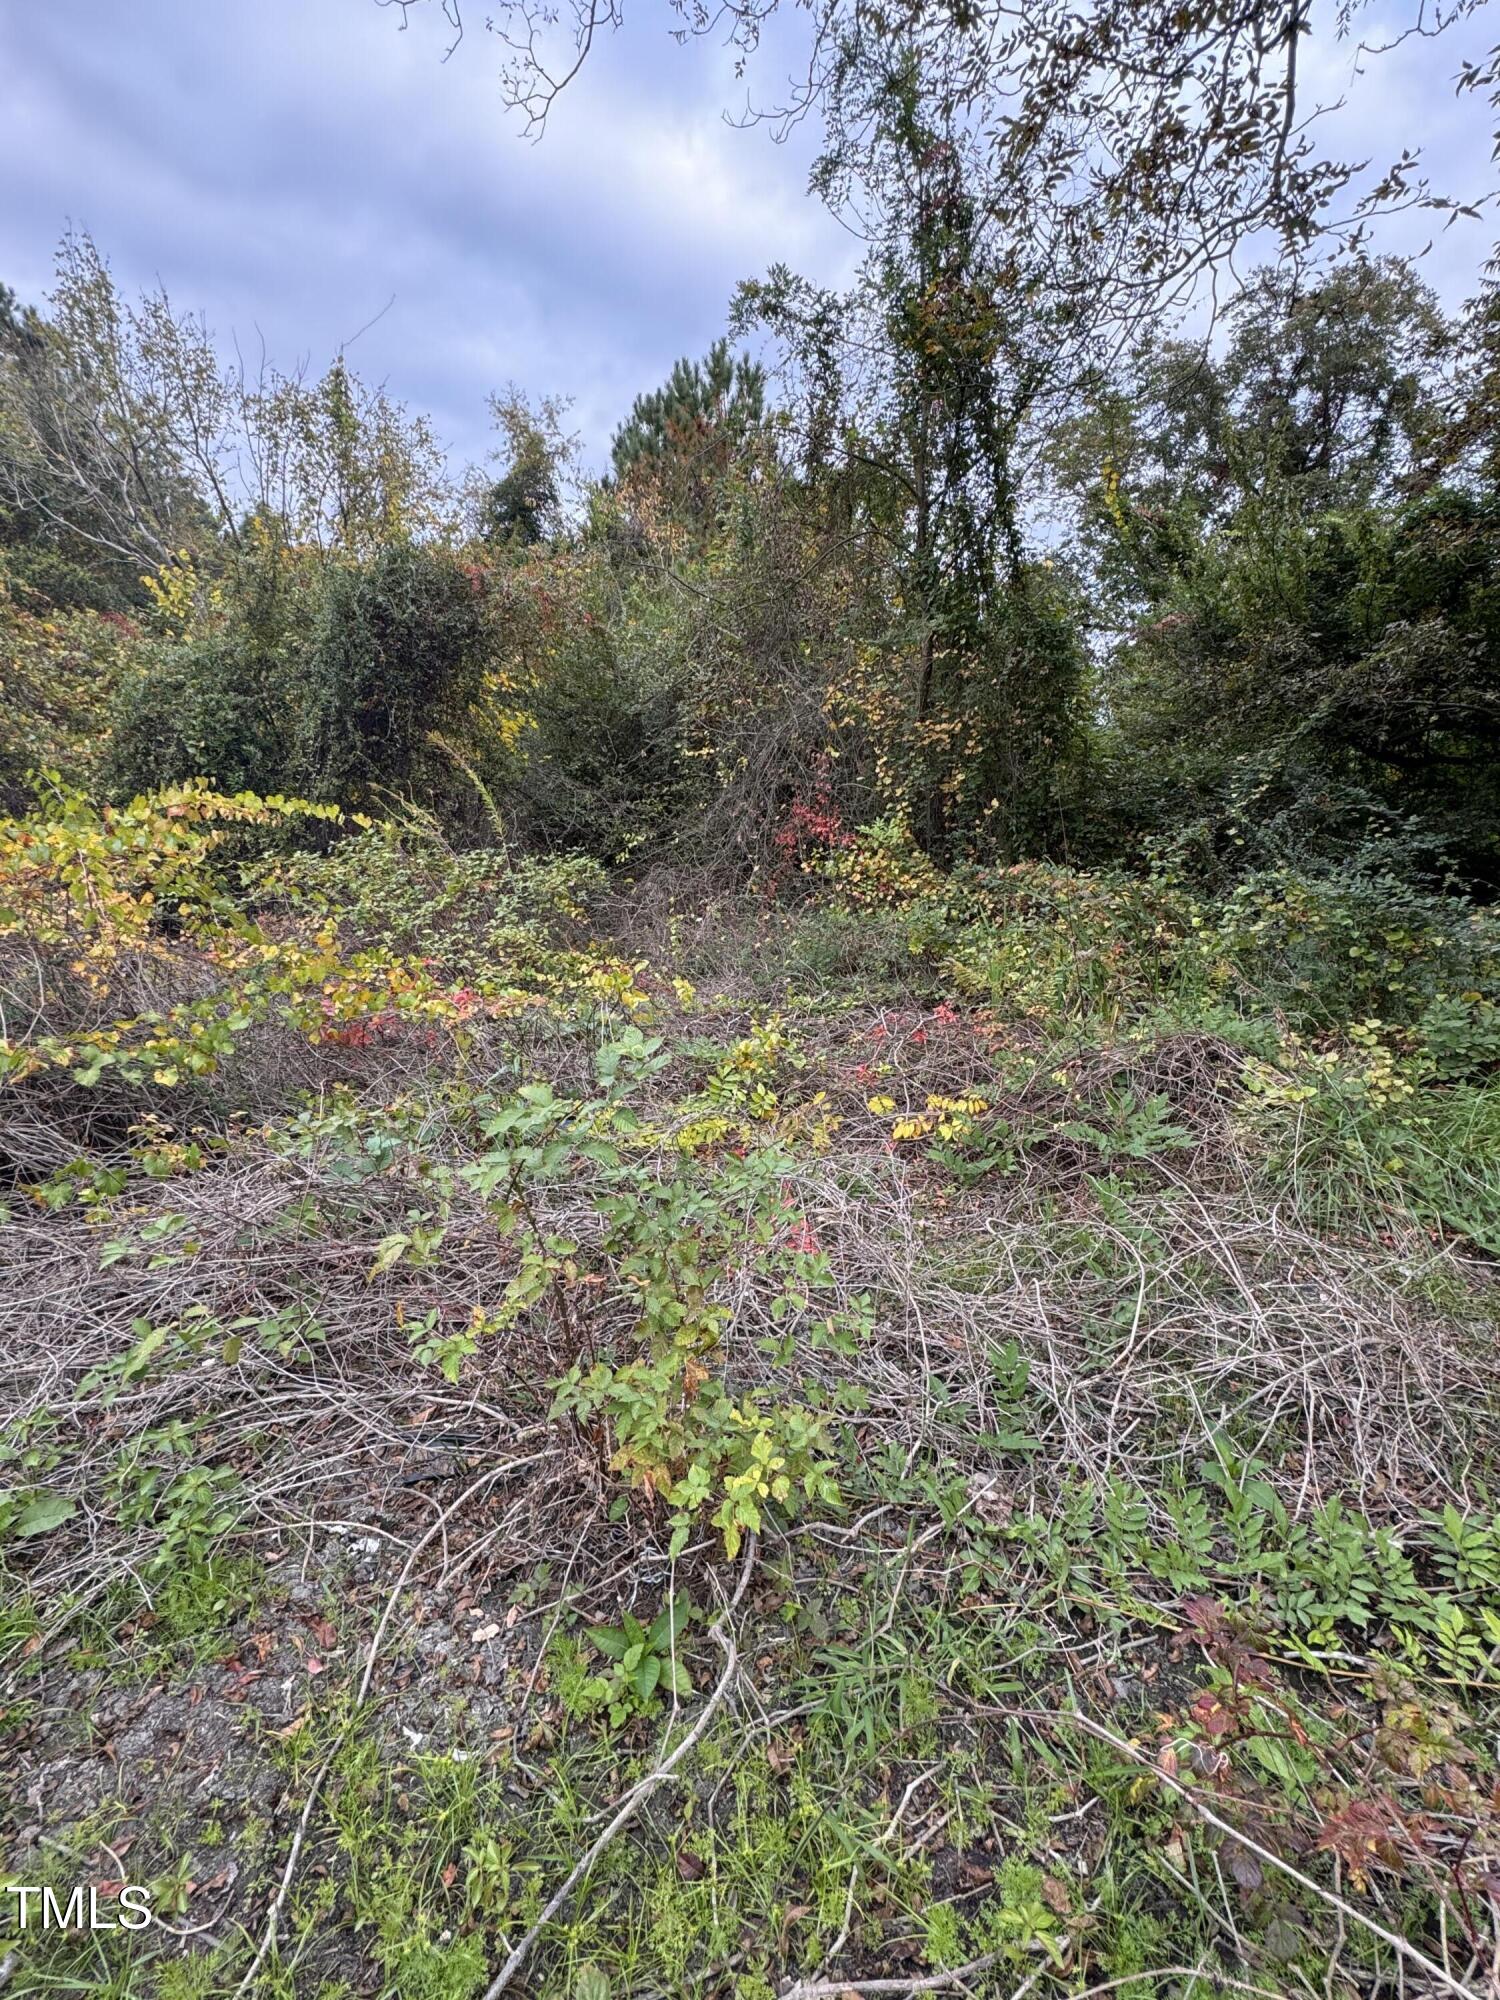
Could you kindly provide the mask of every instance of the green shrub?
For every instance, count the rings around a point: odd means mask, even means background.
[[[931,981],[931,963],[923,958],[922,941],[911,913],[882,910],[856,912],[837,905],[820,904],[797,913],[774,943],[773,966],[785,987],[809,995],[829,989],[849,988],[862,998]]]
[[[607,862],[621,862],[644,847],[665,842],[693,817],[701,776],[687,760],[685,733],[685,667],[653,604],[636,604],[627,615],[608,602],[596,578],[564,575],[561,600],[546,627],[546,668],[529,680],[526,696],[532,725],[518,791],[528,833],[546,844],[582,849]]]
[[[1339,871],[1315,872],[1285,868],[1252,875],[1230,895],[1217,921],[1217,936],[1240,978],[1263,1001],[1281,1007],[1297,1025],[1323,1026],[1373,1014],[1387,1021],[1415,1022],[1431,1004],[1494,990],[1500,973],[1500,935],[1492,917],[1459,896],[1434,893],[1379,867],[1350,867]]]
[[[140,636],[125,616],[102,616],[89,611],[48,611],[25,587],[15,587],[0,562],[0,810],[18,812],[29,809],[32,790],[28,774],[55,769],[69,781],[96,782],[107,753],[112,699],[122,676],[127,673]]]
[[[367,562],[331,565],[319,614],[302,664],[297,749],[298,788],[346,806],[367,806],[380,791],[448,780],[448,762],[437,763],[431,733],[456,729],[482,694],[489,642],[483,574],[442,551],[407,541],[389,542]]]
[[[1086,873],[1035,862],[1004,870],[961,870],[956,882],[971,908],[981,913],[961,932],[948,960],[955,984],[1006,1011],[1049,1022],[1089,1023],[1108,1030],[1133,1013],[1172,997],[1209,996],[1222,976],[1215,971],[1215,955],[1192,899],[1160,882],[1104,872]]]
[[[1414,1027],[1413,1038],[1421,1067],[1432,1078],[1447,1082],[1500,1069],[1500,1007],[1493,1001],[1471,994],[1458,997],[1445,995],[1429,1002]]]
[[[323,853],[303,852],[248,867],[247,884],[257,896],[281,899],[316,916],[346,923],[356,940],[399,954],[434,958],[452,972],[464,974],[537,959],[586,916],[589,901],[604,887],[599,864],[580,856],[518,857],[490,847],[454,853],[430,818],[411,811],[403,820],[380,823],[348,836]]]
[[[226,794],[247,791],[269,794],[285,789],[294,752],[294,665],[246,629],[215,630],[177,644],[153,644],[117,693],[106,780],[109,796],[122,801],[201,777]]]

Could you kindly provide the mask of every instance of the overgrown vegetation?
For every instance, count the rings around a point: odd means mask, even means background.
[[[225,373],[202,327],[157,296],[130,305],[87,240],[69,239],[45,310],[0,299],[0,1193],[7,1272],[0,1455],[0,1703],[7,1882],[152,1887],[154,1925],[4,1939],[0,1986],[145,1996],[699,1995],[814,2000],[844,1992],[1320,1996],[1493,1992],[1500,1925],[1500,1150],[1494,298],[1447,316],[1407,265],[1358,254],[1262,271],[1205,350],[1141,325],[1112,346],[995,231],[966,134],[935,109],[930,47],[843,52],[842,151],[823,164],[868,195],[869,263],[846,298],[778,270],[740,292],[732,330],[770,337],[771,374],[722,341],[630,411],[603,482],[580,477],[554,406],[499,405],[501,476],[451,485],[425,426],[337,363],[318,381]],[[1036,146],[1061,159],[1051,58],[1038,50]]]
[[[1495,1500],[1495,935],[1486,911],[1450,900],[1371,928],[1361,887],[1252,879],[1221,903],[1169,880],[1031,866],[941,875],[889,834],[839,845],[828,890],[790,912],[752,902],[736,921],[663,909],[660,961],[603,944],[587,920],[590,869],[446,847],[427,822],[348,831],[328,851],[244,852],[336,820],[197,787],[102,811],[61,790],[5,832],[13,988],[30,1024],[9,1052],[10,1412],[0,1550],[9,1577],[7,1735],[14,1764],[42,1781],[26,1879],[61,1882],[123,1850],[178,1930],[27,1940],[29,1991],[100,1977],[121,1992],[480,1992],[514,1950],[544,1991],[938,1976],[1056,1985],[1230,1978],[1271,1994],[1289,1977],[1456,1982],[1483,1939],[1500,1630],[1500,1519]],[[1335,981],[1310,978],[1333,936],[1357,938],[1360,1013],[1339,1017]],[[602,1826],[640,1806],[550,1920],[543,1917]],[[275,1895],[303,1809],[307,1842],[284,1898]],[[751,929],[754,982],[726,950]]]

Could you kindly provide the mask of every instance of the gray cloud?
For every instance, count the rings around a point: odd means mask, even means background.
[[[394,296],[394,303],[352,350],[359,369],[432,414],[460,458],[486,449],[485,395],[513,380],[530,392],[573,395],[576,421],[596,457],[635,391],[654,385],[680,351],[700,349],[720,331],[732,286],[778,257],[829,276],[848,263],[848,240],[803,194],[807,154],[725,126],[719,111],[732,87],[724,52],[700,45],[679,51],[665,36],[612,43],[562,102],[543,144],[526,144],[502,115],[492,51],[480,47],[443,66],[435,36],[395,31],[394,18],[362,0],[265,0],[209,8],[172,0],[78,0],[65,8],[0,11],[0,276],[33,298],[49,283],[51,251],[66,220],[91,230],[127,287],[161,280],[179,304],[204,309],[219,341],[319,363]]]
[[[512,380],[532,394],[566,394],[595,462],[632,395],[719,333],[733,284],[779,258],[825,280],[849,272],[852,243],[804,192],[812,134],[776,148],[762,131],[726,127],[720,107],[736,98],[732,54],[706,41],[679,48],[666,35],[666,10],[642,11],[592,58],[539,146],[525,143],[500,109],[495,48],[476,27],[447,65],[436,8],[414,17],[411,33],[365,0],[61,0],[0,8],[0,277],[35,299],[49,284],[51,251],[66,221],[90,229],[129,288],[162,280],[178,305],[202,308],[221,343],[319,365],[395,296],[352,351],[360,371],[430,413],[457,459],[481,458],[488,447],[484,398]],[[1368,70],[1332,128],[1351,156],[1382,158],[1410,131],[1426,143],[1438,180],[1471,189],[1487,181],[1489,138],[1481,104],[1451,95],[1459,43],[1414,43]],[[1470,291],[1491,231],[1464,223],[1436,239],[1425,269],[1450,300]],[[1355,51],[1325,38],[1310,51],[1307,73],[1325,101],[1348,90]],[[1430,216],[1392,223],[1381,242],[1415,252],[1434,234]],[[770,91],[796,51],[772,38],[755,72]]]

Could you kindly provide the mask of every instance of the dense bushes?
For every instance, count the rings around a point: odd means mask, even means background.
[[[116,699],[109,783],[117,798],[202,776],[222,789],[269,792],[286,788],[358,808],[386,790],[432,793],[453,771],[429,739],[449,728],[467,736],[468,711],[479,701],[492,648],[482,572],[436,549],[396,540],[363,564],[290,556],[271,547],[256,562],[231,571],[208,612],[183,637],[162,636],[142,648]]]
[[[660,851],[691,822],[697,776],[686,757],[687,675],[682,655],[671,643],[656,605],[641,602],[629,575],[617,576],[596,549],[527,573],[528,640],[513,651],[526,725],[513,782],[514,807],[529,838],[543,846],[581,850],[612,864],[644,849]]]
[[[431,762],[429,735],[462,724],[468,708],[481,694],[488,647],[482,572],[404,539],[385,546],[365,565],[336,564],[331,570],[303,668],[305,688],[296,751],[307,791],[349,805],[365,805],[381,787],[410,787]]]
[[[284,655],[259,645],[253,633],[231,630],[217,630],[176,644],[160,644],[144,651],[121,686],[113,710],[113,737],[106,774],[107,789],[119,800],[202,775],[221,790],[271,792],[289,782],[295,765],[296,714],[293,704],[294,676]]]
[[[1495,912],[1451,891],[1420,886],[1379,847],[1356,854],[1345,867],[1285,866],[1248,873],[1226,893],[1206,893],[1190,878],[1168,871],[1078,870],[1044,862],[937,872],[896,824],[884,821],[848,839],[818,867],[832,885],[835,909],[810,928],[813,937],[841,910],[826,945],[855,917],[870,929],[869,961],[880,958],[891,937],[956,991],[1013,1015],[1110,1032],[1122,1022],[1154,1009],[1277,1017],[1304,1034],[1340,1033],[1353,1021],[1396,1035],[1427,1076],[1483,1075],[1500,1055],[1500,926]],[[840,955],[826,948],[819,954],[833,967]]]
[[[1041,361],[958,292],[940,303],[919,287],[917,261],[872,273],[892,290],[885,319],[781,277],[745,292],[740,309],[783,344],[792,409],[766,411],[756,376],[727,418],[727,349],[703,377],[719,388],[678,422],[681,382],[642,402],[661,436],[571,509],[558,411],[501,406],[511,468],[464,500],[440,486],[428,432],[338,369],[300,398],[222,407],[287,473],[240,517],[221,493],[188,505],[189,461],[165,469],[157,497],[183,546],[144,560],[134,617],[101,609],[119,589],[117,554],[90,566],[87,520],[65,535],[38,506],[0,522],[9,586],[0,608],[0,783],[19,806],[28,769],[55,768],[118,799],[200,777],[222,789],[293,793],[383,815],[397,799],[429,812],[454,846],[587,855],[604,865],[709,867],[721,895],[750,880],[782,898],[825,862],[850,900],[872,907],[925,874],[924,909],[959,907],[975,871],[1038,861],[1101,871],[1096,907],[1070,901],[1057,936],[1096,922],[1112,935],[1116,877],[1151,875],[1228,910],[1203,919],[1242,972],[1308,1020],[1353,982],[1371,1008],[1405,1014],[1456,990],[1468,913],[1440,901],[1455,886],[1487,896],[1500,880],[1500,517],[1490,411],[1492,312],[1447,321],[1405,266],[1349,264],[1304,287],[1262,273],[1234,304],[1222,353],[1162,343],[1098,380],[1050,437],[1050,463],[1079,532],[1039,545],[1017,486],[1023,413],[984,409]],[[1381,935],[1445,931],[1441,977],[1391,972]],[[131,323],[140,342],[189,338],[160,302]],[[113,285],[95,257],[67,281],[92,299]],[[866,392],[848,372],[861,339],[881,350]],[[954,256],[975,257],[956,190]],[[46,343],[45,324],[29,322],[21,375]],[[1098,965],[1102,944],[1077,936],[1078,964]]]
[[[1200,824],[1218,864],[1266,866],[1341,854],[1379,819],[1391,827],[1417,821],[1472,879],[1494,885],[1500,860],[1500,666],[1496,654],[1500,543],[1494,484],[1465,448],[1467,421],[1442,366],[1446,352],[1487,310],[1455,328],[1403,265],[1354,262],[1304,290],[1264,273],[1233,308],[1228,349],[1217,359],[1171,344],[1146,357],[1076,422],[1063,471],[1080,495],[1092,593],[1122,634],[1102,663],[1105,812],[1087,815],[1100,847]]]
[[[577,927],[603,885],[602,871],[588,859],[515,857],[502,850],[476,847],[455,855],[431,820],[409,813],[404,820],[367,827],[338,842],[328,853],[303,852],[259,862],[245,869],[245,884],[257,901],[346,927],[351,939],[397,954],[420,956],[460,976],[478,976],[498,964],[539,966],[551,941]]]
[[[8,552],[0,547],[0,810],[20,811],[30,794],[28,773],[63,768],[77,781],[98,783],[108,750],[110,702],[138,640],[138,630],[123,616],[70,611],[51,604],[9,572]]]
[[[1395,871],[1366,863],[1318,871],[1285,869],[1251,875],[1232,892],[1217,915],[1216,934],[1247,984],[1257,987],[1301,1025],[1318,1025],[1366,1013],[1409,1025],[1431,1005],[1494,989],[1500,970],[1500,932],[1490,912],[1476,909],[1461,897],[1426,892]]]

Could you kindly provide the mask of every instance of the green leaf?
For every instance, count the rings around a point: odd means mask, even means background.
[[[1032,1452],[1041,1449],[1040,1441],[1023,1431],[1007,1429],[980,1436],[976,1441],[981,1447],[997,1453],[1006,1452]]]
[[[693,1610],[683,1592],[674,1590],[670,1599],[652,1619],[652,1627],[646,1636],[646,1643],[653,1652],[667,1652],[681,1638]]]
[[[150,1359],[162,1346],[166,1339],[166,1328],[150,1328],[137,1343],[125,1362],[121,1371],[122,1379],[127,1382],[135,1380],[145,1369]]]
[[[595,1648],[607,1658],[616,1661],[622,1661],[629,1645],[628,1635],[620,1628],[595,1628],[589,1632],[588,1637]]]
[[[28,1538],[53,1531],[72,1517],[77,1511],[76,1502],[67,1496],[51,1492],[37,1493],[23,1506],[14,1523],[14,1532],[18,1538]]]
[[[658,1655],[652,1654],[642,1659],[635,1672],[633,1684],[637,1694],[643,1701],[649,1698],[655,1690],[661,1677],[663,1663]]]

